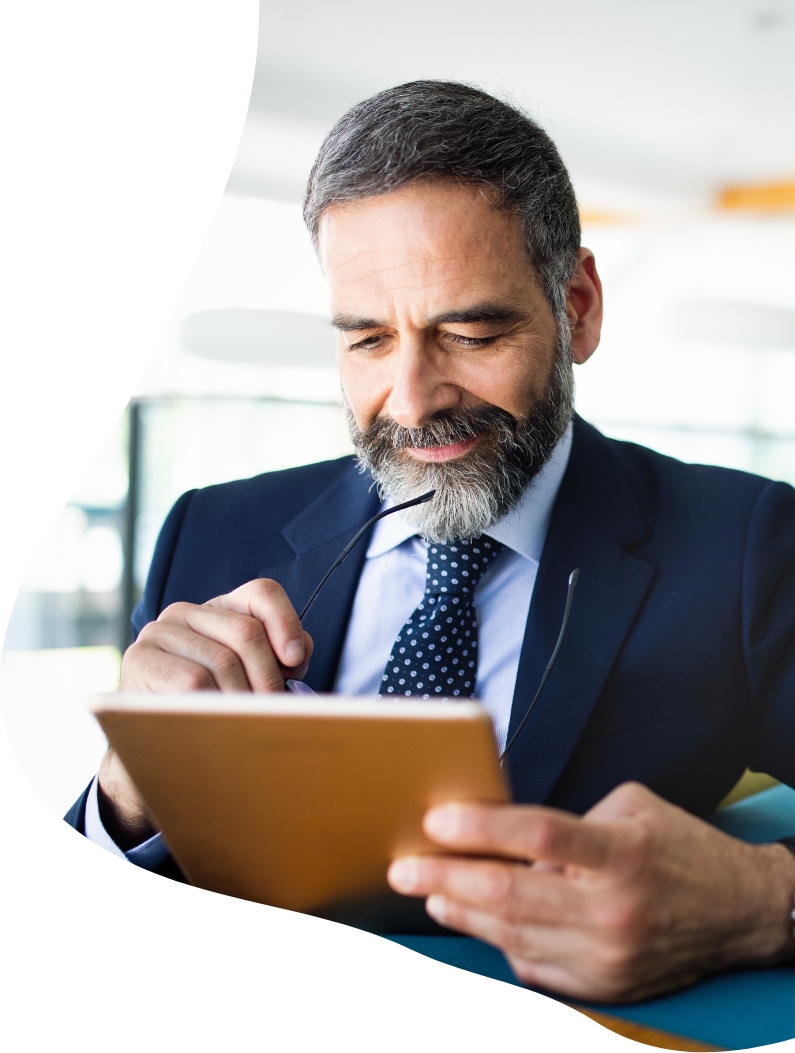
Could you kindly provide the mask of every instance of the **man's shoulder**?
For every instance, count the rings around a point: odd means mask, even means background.
[[[335,535],[343,531],[364,495],[365,502],[370,481],[360,476],[354,458],[346,457],[213,485],[184,493],[171,510],[161,530],[152,559],[144,597],[133,619],[136,630],[156,617],[164,607],[178,599],[201,604],[210,597],[225,593],[256,577],[272,576],[272,569],[296,558],[295,538],[287,537],[291,527],[294,534],[309,512],[315,534]],[[313,516],[314,508],[320,508],[322,515]]]
[[[668,552],[672,548],[678,552],[697,550],[703,555],[742,551],[749,539],[768,537],[771,531],[791,533],[795,519],[795,491],[790,485],[744,471],[717,466],[686,463],[636,443],[610,438],[577,416],[570,459],[561,492],[599,530],[621,546],[640,544],[645,538],[652,549]]]
[[[634,442],[608,437],[586,422],[579,419],[578,424],[582,437],[596,456],[602,458],[610,457],[620,464],[642,508],[651,514],[663,504],[670,507],[690,506],[716,509],[722,506],[738,511],[752,507],[763,492],[772,487],[795,494],[789,484],[774,481],[769,478],[743,470],[707,464],[686,462]]]
[[[345,457],[261,474],[252,477],[215,484],[193,491],[190,496],[188,512],[191,517],[233,519],[266,516],[268,523],[287,523],[317,497],[344,479],[357,476],[358,467],[354,456]]]

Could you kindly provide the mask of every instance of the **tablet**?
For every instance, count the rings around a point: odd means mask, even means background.
[[[212,891],[339,920],[379,931],[417,931],[418,908],[390,891],[385,876],[390,861],[403,854],[437,851],[422,833],[421,818],[430,805],[450,801],[506,802],[509,796],[489,715],[475,701],[374,700],[325,696],[225,694],[207,692],[183,695],[117,694],[94,698],[92,708],[111,745],[118,753],[189,882]]]

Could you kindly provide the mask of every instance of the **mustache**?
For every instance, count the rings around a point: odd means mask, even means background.
[[[497,433],[504,437],[513,436],[518,423],[517,419],[500,407],[488,406],[441,411],[419,428],[405,428],[389,417],[377,418],[365,429],[359,430],[358,439],[367,449],[374,451],[401,450],[409,448],[424,449],[445,446],[472,439],[485,433]]]

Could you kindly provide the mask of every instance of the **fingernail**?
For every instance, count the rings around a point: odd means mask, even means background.
[[[304,660],[305,654],[305,650],[303,641],[297,640],[292,640],[286,645],[284,653],[285,664],[291,667],[299,665]]]
[[[452,840],[455,836],[459,825],[457,811],[451,808],[442,806],[430,810],[425,817],[424,825],[427,833],[431,836],[443,841]]]
[[[417,865],[413,860],[407,859],[399,859],[392,863],[388,871],[388,880],[392,887],[397,891],[405,893],[411,892],[417,886],[418,870]]]
[[[425,907],[428,913],[436,920],[440,922],[444,922],[446,904],[445,897],[440,894],[433,894],[426,899]]]

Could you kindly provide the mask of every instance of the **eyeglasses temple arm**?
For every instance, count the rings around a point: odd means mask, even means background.
[[[502,763],[527,721],[538,699],[554,665],[563,642],[569,621],[575,589],[579,574],[579,569],[575,569],[570,575],[565,609],[561,627],[555,648],[543,675],[537,691],[520,723],[509,740],[500,756],[500,763]]]
[[[353,538],[340,554],[324,576],[310,597],[299,615],[299,620],[302,621],[310,608],[333,573],[344,560],[372,525],[381,519],[389,515],[414,506],[431,501],[437,490],[432,490],[418,497],[381,511],[363,525]]]

